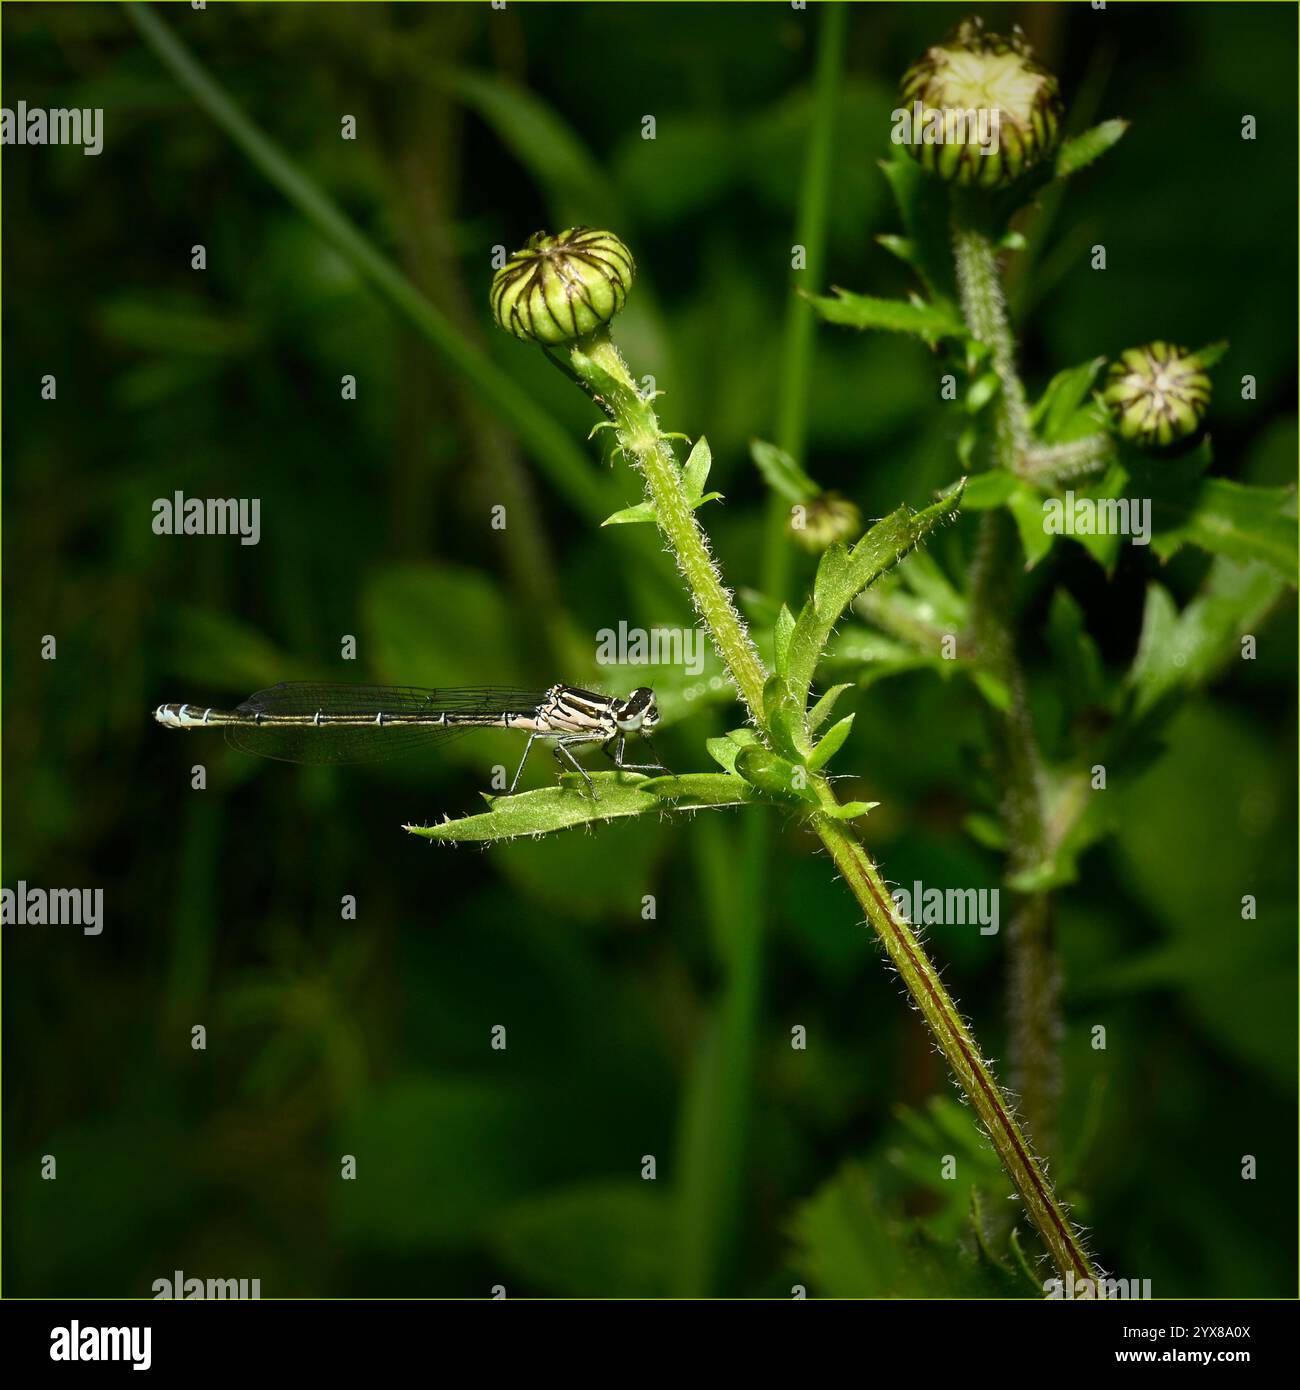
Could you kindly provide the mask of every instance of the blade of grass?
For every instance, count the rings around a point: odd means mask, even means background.
[[[408,321],[501,423],[511,429],[559,493],[580,514],[597,525],[622,503],[612,486],[559,423],[461,333],[262,130],[229,97],[152,9],[133,0],[124,9],[154,53],[195,101],[242,150],[259,171],[329,241],[398,314]],[[659,616],[680,614],[681,600],[649,535],[632,534],[623,541],[646,563],[627,567],[641,611]]]
[[[838,2],[821,6],[822,18],[814,86],[812,117],[795,228],[795,244],[805,247],[805,284],[816,290],[823,286],[827,220],[832,178],[833,150],[843,63],[846,7]],[[811,381],[817,313],[806,297],[792,293],[787,302],[780,370],[775,443],[802,465],[806,444],[809,385]],[[778,602],[784,599],[789,575],[791,548],[786,529],[790,507],[775,495],[769,503],[765,542],[764,575],[767,596]]]
[[[598,524],[618,503],[581,448],[575,445],[566,431],[516,384],[514,380],[468,342],[312,180],[241,111],[148,5],[127,3],[126,12],[154,53],[195,101],[225,131],[267,179],[425,339],[439,355],[516,434],[554,485],[579,512]]]

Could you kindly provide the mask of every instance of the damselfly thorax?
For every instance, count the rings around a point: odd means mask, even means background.
[[[599,744],[620,770],[664,770],[662,763],[629,764],[624,759],[627,736],[636,734],[646,740],[660,720],[653,691],[641,687],[623,699],[560,684],[541,692],[499,687],[434,689],[297,682],[280,684],[258,692],[231,711],[194,704],[164,704],[154,711],[155,720],[166,727],[184,729],[222,728],[229,743],[245,752],[286,761],[306,763],[345,763],[366,761],[449,740],[479,727],[524,732],[529,737],[509,792],[515,791],[534,741],[548,740],[562,769],[567,764],[579,773],[594,797],[594,783],[573,755],[577,747]]]

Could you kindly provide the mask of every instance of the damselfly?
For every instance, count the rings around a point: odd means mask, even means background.
[[[653,691],[642,686],[623,699],[560,684],[539,692],[497,687],[441,689],[299,682],[279,684],[258,692],[231,711],[193,704],[161,704],[153,718],[164,727],[186,729],[223,728],[229,744],[247,753],[298,763],[351,763],[377,759],[425,745],[444,742],[476,728],[500,728],[528,734],[528,740],[509,792],[514,793],[534,742],[548,740],[563,772],[566,763],[581,775],[594,798],[595,784],[573,754],[580,747],[599,744],[618,770],[667,771],[661,762],[635,764],[624,761],[627,737],[638,734],[656,756],[648,736],[660,721]]]

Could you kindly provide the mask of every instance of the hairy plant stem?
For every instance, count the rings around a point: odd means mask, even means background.
[[[815,818],[815,828],[905,984],[961,1088],[972,1105],[1060,1273],[1073,1272],[1076,1279],[1097,1279],[1094,1267],[980,1049],[910,926],[899,916],[882,876],[862,844],[840,819],[826,813]],[[821,787],[828,809],[836,802],[828,787]]]
[[[1096,1278],[1095,1270],[972,1035],[916,936],[898,913],[878,869],[857,837],[835,813],[838,803],[827,779],[815,773],[811,780],[823,808],[813,816],[813,826],[875,931],[982,1124],[1059,1271],[1081,1278]],[[632,376],[605,331],[578,341],[571,350],[571,365],[612,418],[619,446],[642,472],[661,531],[674,554],[717,649],[760,732],[765,734],[762,692],[766,674],[744,624],[731,601],[685,493],[680,472],[650,403],[638,394]]]
[[[1014,338],[1011,332],[996,250],[988,225],[989,212],[987,198],[978,190],[954,188],[952,195],[952,237],[959,293],[964,317],[972,337],[989,347],[991,364],[1001,386],[992,406],[995,412],[996,451],[999,464],[1013,472],[1032,442],[1026,394],[1016,367]]]
[[[1033,446],[1018,460],[1017,471],[1027,480],[1053,486],[1082,477],[1104,472],[1116,456],[1113,436],[1100,433],[1067,443],[1050,446]]]
[[[618,445],[642,473],[655,506],[660,527],[668,541],[697,610],[753,721],[762,728],[763,689],[767,674],[711,554],[706,537],[691,508],[670,441],[664,437],[651,402],[642,397],[622,357],[605,328],[575,342],[569,357],[574,370],[614,420]]]
[[[1008,838],[1008,877],[1012,877],[1041,862],[1046,842],[1044,780],[1042,762],[1015,643],[1014,622],[1014,576],[1021,570],[1020,545],[1014,525],[1007,513],[995,509],[982,516],[971,578],[971,626],[980,662],[1004,687],[1008,701],[1002,714],[989,711],[995,754],[1003,791],[1002,817]],[[1045,893],[1019,899],[1008,931],[1011,1087],[1019,1094],[1025,1123],[1044,1154],[1054,1152],[1059,1091],[1059,971],[1052,936],[1051,904]],[[1016,474],[1033,451],[1025,391],[1015,364],[1015,344],[1009,321],[986,200],[976,191],[955,190],[952,205],[952,238],[963,316],[973,337],[987,345],[1000,388],[990,407],[994,412],[993,463]]]

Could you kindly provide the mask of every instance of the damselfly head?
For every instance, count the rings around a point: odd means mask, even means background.
[[[659,722],[659,714],[653,690],[642,686],[631,692],[627,700],[620,703],[614,711],[616,725],[624,733],[638,732],[647,733],[652,732]]]

